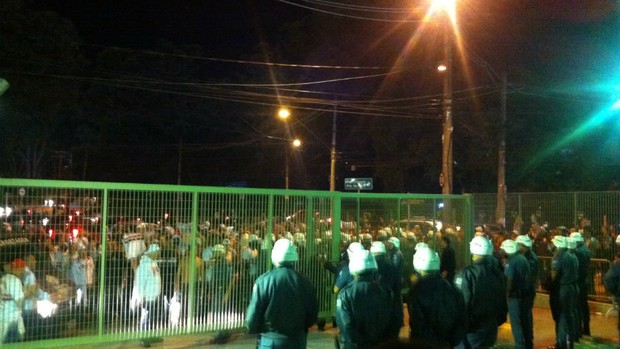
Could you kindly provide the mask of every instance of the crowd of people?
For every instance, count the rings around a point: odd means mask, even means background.
[[[99,287],[104,287],[105,322],[147,333],[142,340],[145,347],[162,339],[149,330],[176,327],[186,318],[193,303],[193,317],[204,319],[204,323],[223,321],[231,314],[244,314],[250,332],[259,334],[264,347],[303,348],[308,327],[316,322],[321,330],[327,320],[317,318],[318,312],[329,308],[332,298],[324,295],[325,290],[316,280],[326,280],[337,301],[335,323],[341,331],[337,343],[345,348],[364,348],[397,341],[408,311],[411,344],[420,347],[447,347],[480,348],[492,346],[497,338],[497,328],[509,318],[517,348],[533,347],[532,309],[534,298],[541,284],[549,291],[553,316],[557,323],[557,348],[571,347],[581,336],[590,334],[587,301],[589,286],[590,239],[582,233],[559,228],[551,231],[535,226],[525,233],[493,233],[478,227],[472,240],[466,243],[464,231],[448,227],[442,230],[430,229],[425,233],[418,224],[409,229],[390,224],[344,227],[340,236],[340,259],[330,262],[333,237],[330,227],[309,234],[303,225],[284,220],[268,233],[266,223],[249,228],[206,222],[198,226],[197,238],[193,240],[193,227],[187,224],[164,225],[120,222],[109,227],[104,250],[100,240],[86,232],[57,231],[54,240],[45,234],[39,239],[29,239],[25,246],[4,254],[1,288],[0,335],[3,343],[47,338],[51,335],[42,322],[53,315],[50,305],[58,307],[63,300],[69,302],[79,325],[87,328],[99,303]],[[537,255],[552,255],[552,264],[548,274],[538,269]],[[261,275],[268,267],[269,249],[274,269]],[[468,245],[472,260],[467,262],[464,256]],[[302,306],[295,305],[293,299],[307,299]],[[225,340],[227,333],[221,330],[220,339]]]
[[[434,249],[429,245],[437,239],[416,242],[412,259],[403,260],[399,238],[384,234],[385,230],[377,232],[375,241],[368,241],[368,236],[362,236],[360,241],[344,241],[338,265],[325,261],[325,268],[335,273],[333,291],[337,296],[336,325],[339,329],[337,348],[379,348],[400,347],[399,334],[404,323],[403,310],[400,294],[402,281],[409,285],[409,292],[405,299],[409,322],[409,340],[406,346],[414,348],[492,348],[497,340],[499,326],[509,320],[516,348],[534,348],[534,331],[532,310],[539,285],[539,264],[534,248],[534,239],[527,233],[500,238],[499,248],[493,244],[499,237],[489,238],[487,233],[479,229],[469,243],[471,263],[457,269],[451,244],[460,238],[450,229],[446,229],[440,239],[441,245]],[[552,239],[552,261],[545,285],[550,294],[550,304],[556,327],[556,342],[553,348],[572,348],[584,336],[590,336],[587,278],[589,273],[590,253],[580,232],[565,231],[563,235],[555,235]],[[248,312],[248,328],[251,333],[259,333],[259,348],[305,348],[305,337],[297,335],[290,341],[285,334],[291,331],[273,324],[269,318],[277,316],[279,321],[291,325],[293,318],[287,315],[285,306],[268,308],[273,300],[284,294],[297,294],[284,286],[281,294],[278,284],[291,285],[278,277],[274,270],[261,277],[270,281],[257,282]],[[282,244],[286,244],[290,258],[284,261],[274,260],[276,267],[292,269],[298,259],[292,243],[284,238]],[[316,310],[316,303],[305,302],[306,321]],[[298,320],[296,334],[307,333],[308,324]],[[616,284],[620,279],[620,261],[611,269],[616,271]],[[412,274],[402,274],[403,265],[412,264]],[[449,268],[441,267],[445,260]]]

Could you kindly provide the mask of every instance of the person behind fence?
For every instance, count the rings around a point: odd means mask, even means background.
[[[615,258],[609,270],[604,274],[603,279],[603,283],[607,291],[611,294],[613,298],[613,302],[616,306],[620,301],[620,253],[618,253]],[[617,331],[618,329],[618,341],[620,344],[620,315],[618,318]],[[616,243],[620,248],[620,234],[616,239]]]
[[[578,284],[579,290],[579,295],[577,305],[578,316],[577,321],[577,326],[580,331],[579,335],[591,336],[590,325],[590,310],[588,300],[588,295],[590,288],[589,275],[590,271],[591,255],[587,247],[585,246],[584,239],[581,233],[577,232],[573,232],[570,236],[576,243],[576,248],[574,252],[579,262]]]
[[[508,310],[512,332],[515,343],[515,348],[522,348],[533,349],[532,343],[527,343],[526,338],[529,334],[526,328],[529,324],[529,315],[531,312],[528,299],[531,286],[530,280],[530,267],[526,258],[518,252],[518,247],[516,241],[507,239],[502,242],[500,248],[508,255],[504,267],[504,274],[506,277],[506,291]]]
[[[390,289],[381,283],[375,281],[375,273],[378,267],[373,255],[368,250],[356,251],[350,255],[349,268],[354,280],[341,289],[337,296],[336,307],[336,321],[340,330],[338,340],[340,348],[347,349],[361,349],[372,348],[380,344],[393,340],[394,327],[399,327],[400,321],[393,307],[395,297]]]
[[[550,278],[552,283],[550,293],[550,304],[553,317],[556,323],[556,339],[555,348],[560,349],[573,348],[575,343],[576,315],[576,308],[578,293],[577,279],[578,277],[578,260],[573,254],[568,252],[568,242],[566,236],[556,235],[552,241],[554,245],[557,249],[551,263],[551,271]]]
[[[158,243],[151,243],[140,259],[136,272],[134,284],[134,296],[137,297],[137,302],[140,306],[140,329],[143,331],[153,330],[155,327],[153,323],[161,319],[162,303],[160,297],[162,290],[161,274],[157,262],[160,250]],[[143,347],[149,347],[152,343],[161,341],[161,338],[151,337],[146,337],[141,340]]]
[[[246,315],[246,326],[249,334],[258,334],[258,343],[257,348],[288,349],[306,349],[308,328],[317,322],[318,308],[316,290],[308,278],[295,270],[294,265],[299,258],[295,245],[290,240],[282,238],[275,242],[270,257],[275,268],[260,276],[255,282]]]
[[[538,284],[538,259],[534,252],[531,250],[532,246],[532,241],[528,235],[520,235],[516,237],[515,241],[518,245],[519,251],[526,259],[528,263],[530,271],[530,275],[529,286],[522,299],[525,304],[525,309],[527,313],[525,318],[523,320],[522,327],[524,334],[525,344],[526,348],[533,348],[533,317],[532,310]]]
[[[455,277],[455,286],[463,294],[468,318],[466,334],[463,342],[457,347],[469,349],[494,347],[498,334],[498,327],[506,321],[507,314],[506,289],[504,277],[497,261],[493,256],[493,246],[487,237],[475,236],[470,243],[470,251],[473,263],[461,269]]]
[[[71,279],[76,289],[76,305],[79,306],[85,307],[88,303],[87,276],[87,267],[86,250],[79,250],[72,255],[71,268]]]
[[[26,331],[24,339],[27,340],[35,339],[39,334],[39,325],[37,310],[37,302],[39,293],[39,289],[36,277],[34,271],[36,267],[36,258],[32,255],[28,255],[25,259],[26,264],[21,278],[25,297],[23,305],[23,315]]]
[[[451,283],[453,283],[456,270],[456,254],[454,249],[452,246],[453,239],[456,238],[455,234],[446,232],[441,237],[441,241],[440,241],[442,249],[441,254],[440,273],[443,278],[447,280]]]
[[[413,258],[413,266],[420,276],[417,282],[410,288],[407,305],[409,315],[410,341],[412,345],[437,348],[451,348],[457,345],[463,340],[467,326],[467,319],[464,300],[462,294],[446,279],[440,273],[440,259],[437,253],[428,247],[418,248]]]
[[[3,274],[0,280],[0,343],[9,343],[18,342],[22,340],[25,332],[25,328],[22,316],[22,308],[25,296],[22,283],[20,279],[26,264],[22,259],[16,259],[11,262],[3,264]]]

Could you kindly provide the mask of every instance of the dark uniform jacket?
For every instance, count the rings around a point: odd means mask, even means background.
[[[317,322],[318,308],[315,290],[309,279],[290,267],[281,266],[262,275],[257,279],[253,289],[252,296],[246,315],[246,323],[249,333],[267,333],[271,332],[293,337],[306,334],[308,328]]]
[[[510,298],[521,298],[529,295],[531,288],[530,266],[526,258],[519,253],[515,253],[507,258],[504,268],[504,273],[506,277],[512,280],[511,285],[511,289],[507,291]]]
[[[503,272],[499,269],[497,260],[491,256],[487,256],[482,259],[477,261],[473,264],[462,269],[455,278],[455,286],[460,290],[463,295],[468,316],[468,333],[475,331],[481,326],[487,326],[491,324],[499,326],[506,321],[507,313],[506,287]]]
[[[463,340],[467,326],[467,319],[463,295],[438,273],[433,273],[422,277],[410,288],[407,306],[409,314],[410,337],[411,343],[436,347],[454,347]]]
[[[574,253],[577,258],[579,263],[578,282],[580,289],[586,292],[589,290],[588,280],[588,276],[590,267],[591,258],[591,254],[587,247],[583,244],[579,244],[581,245],[576,248]]]
[[[530,285],[529,296],[535,296],[538,285],[539,280],[538,279],[539,275],[538,270],[538,258],[533,250],[528,250],[524,255],[528,262],[530,269]]]
[[[344,344],[344,349],[357,348],[355,349],[371,348],[388,340],[393,332],[393,328],[398,321],[392,308],[393,303],[393,295],[390,289],[378,282],[374,281],[372,273],[367,273],[360,276],[347,285],[338,293],[336,315],[337,324],[340,330],[340,342]]]
[[[617,258],[612,264],[610,268],[605,274],[603,278],[603,282],[606,289],[609,293],[613,295],[616,299],[620,298],[620,259]],[[619,324],[620,327],[620,321]]]

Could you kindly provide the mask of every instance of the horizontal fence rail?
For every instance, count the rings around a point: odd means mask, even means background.
[[[242,328],[254,279],[271,268],[270,253],[275,238],[288,238],[297,245],[300,256],[297,268],[309,277],[317,290],[320,319],[332,319],[335,313],[335,301],[332,289],[334,276],[325,266],[325,262],[336,264],[345,244],[351,241],[365,242],[395,235],[400,240],[404,263],[403,279],[411,270],[414,242],[424,241],[440,252],[439,236],[450,226],[454,232],[459,266],[465,265],[469,259],[466,245],[473,233],[471,196],[450,195],[381,194],[179,186],[113,183],[0,179],[2,198],[0,217],[0,257],[5,274],[14,267],[20,270],[26,300],[23,304],[24,338],[31,348],[56,347],[106,341],[111,342],[203,332],[225,335],[230,331]],[[8,348],[22,348],[24,343],[2,345]],[[15,264],[17,259],[23,260],[27,269]]]

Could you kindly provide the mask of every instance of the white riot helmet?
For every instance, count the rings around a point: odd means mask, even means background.
[[[400,249],[400,240],[396,237],[391,237],[387,240],[392,243],[396,249]]]
[[[282,238],[275,242],[271,255],[271,259],[273,264],[280,264],[284,262],[294,262],[298,261],[298,255],[296,246],[288,239]]]
[[[375,241],[371,244],[370,251],[370,252],[376,255],[379,254],[385,254],[387,253],[385,244],[381,241]]]
[[[567,244],[568,249],[572,249],[572,250],[576,249],[577,245],[577,243],[575,239],[571,237],[568,237],[566,238]]]
[[[416,271],[425,271],[440,270],[440,259],[438,254],[430,248],[426,247],[417,249],[413,257],[413,265]]]
[[[365,250],[364,246],[361,243],[357,242],[353,242],[351,243],[350,243],[347,249],[347,254],[350,260],[353,253]]]
[[[365,272],[374,270],[378,269],[376,261],[373,255],[369,251],[365,250],[355,252],[350,255],[349,266],[349,271],[351,275],[359,275]]]
[[[617,236],[615,241],[617,245],[620,245],[620,235]]]
[[[584,239],[582,234],[578,232],[572,232],[570,236],[576,243],[583,242],[584,242]]]
[[[416,244],[415,248],[416,252],[418,249],[426,248],[429,248],[428,244],[424,242],[420,242]]]
[[[520,235],[516,237],[515,242],[519,244],[521,244],[529,248],[533,247],[532,246],[532,241],[529,237],[528,235]]]
[[[501,244],[500,248],[506,252],[509,255],[516,253],[518,251],[518,247],[516,242],[515,241],[510,239],[505,239]]]
[[[552,243],[558,248],[566,248],[568,247],[568,243],[566,237],[560,235],[556,235],[552,240]]]
[[[489,239],[485,237],[481,236],[475,236],[470,243],[470,253],[474,255],[479,255],[483,256],[492,255],[493,251],[493,246]]]

